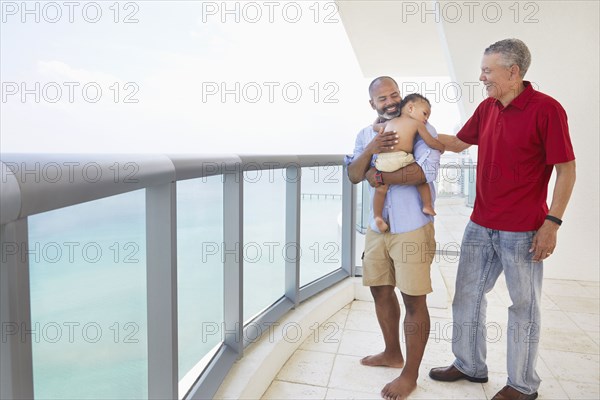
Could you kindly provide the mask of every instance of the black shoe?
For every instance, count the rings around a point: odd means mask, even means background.
[[[458,370],[453,364],[448,367],[444,367],[434,368],[430,370],[429,375],[432,379],[439,381],[451,382],[463,379],[465,379],[471,382],[479,383],[483,383],[488,382],[488,377],[478,378],[467,375]]]

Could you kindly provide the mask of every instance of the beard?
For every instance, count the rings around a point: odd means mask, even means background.
[[[397,117],[401,115],[401,111],[399,108],[399,104],[401,103],[396,103],[385,108],[377,109],[377,112],[381,119],[390,120]],[[394,111],[388,111],[387,109],[391,108],[394,107],[397,109]]]

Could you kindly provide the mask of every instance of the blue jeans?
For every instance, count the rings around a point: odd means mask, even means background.
[[[525,394],[537,392],[541,381],[535,370],[537,358],[540,333],[540,306],[543,271],[543,262],[534,262],[529,251],[535,231],[523,232],[513,232],[488,229],[469,221],[463,239],[456,281],[456,287],[453,305],[453,352],[456,358],[454,366],[462,372],[470,376],[479,378],[488,376],[486,361],[486,311],[487,305],[486,294],[491,291],[499,275],[504,271],[508,290],[512,303],[508,310],[507,355],[508,385]]]

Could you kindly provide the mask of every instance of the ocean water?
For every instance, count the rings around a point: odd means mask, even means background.
[[[31,335],[33,346],[34,388],[37,399],[130,399],[147,397],[145,192],[141,190],[32,216],[29,221],[32,332],[21,331],[20,335]],[[223,257],[229,250],[222,244],[223,194],[221,176],[177,182],[179,377],[183,377],[209,350],[222,341],[223,301]],[[260,175],[248,173],[244,179],[244,243],[242,247],[244,266],[244,321],[248,320],[282,296],[284,291],[284,265],[290,246],[285,243],[285,181],[281,169]],[[341,213],[341,198],[322,195],[341,194],[341,167],[303,168],[302,193],[306,193],[301,203],[301,286],[341,267],[341,242],[338,218]]]

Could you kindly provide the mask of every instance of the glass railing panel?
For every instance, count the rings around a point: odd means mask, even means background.
[[[464,197],[466,192],[466,170],[461,163],[454,161],[447,162],[442,162],[438,171],[438,178],[436,182],[437,193],[437,197]]]
[[[177,182],[177,219],[178,295],[179,379],[183,377],[207,355],[212,348],[222,342],[223,302],[223,187],[222,175]]]
[[[34,388],[37,399],[114,399],[147,398],[146,272],[145,217],[145,190],[132,192],[39,214],[29,217],[29,248],[32,332],[21,332],[32,335]]]
[[[460,156],[451,156],[446,158],[444,154],[439,170],[436,183],[437,191],[437,197],[435,205],[436,212],[435,225],[437,248],[439,255],[437,261],[453,263],[457,262],[464,230],[473,209],[468,206],[468,199],[469,183],[472,178],[469,171],[470,160]]]
[[[269,306],[283,296],[285,291],[286,237],[285,239],[286,203],[286,182],[284,169],[269,169],[265,170],[250,170],[243,173],[244,184],[244,244],[241,250],[244,266],[244,282],[243,295],[244,313],[243,317],[246,322],[262,310]]]
[[[342,166],[332,165],[333,166],[308,167],[302,168],[301,194],[301,232],[300,286],[303,286],[341,267],[342,190]]]
[[[365,180],[360,183],[356,185],[358,190],[357,191],[357,206],[356,210],[357,220],[357,224],[356,231],[364,235],[369,227],[371,208],[370,187],[368,181]]]

